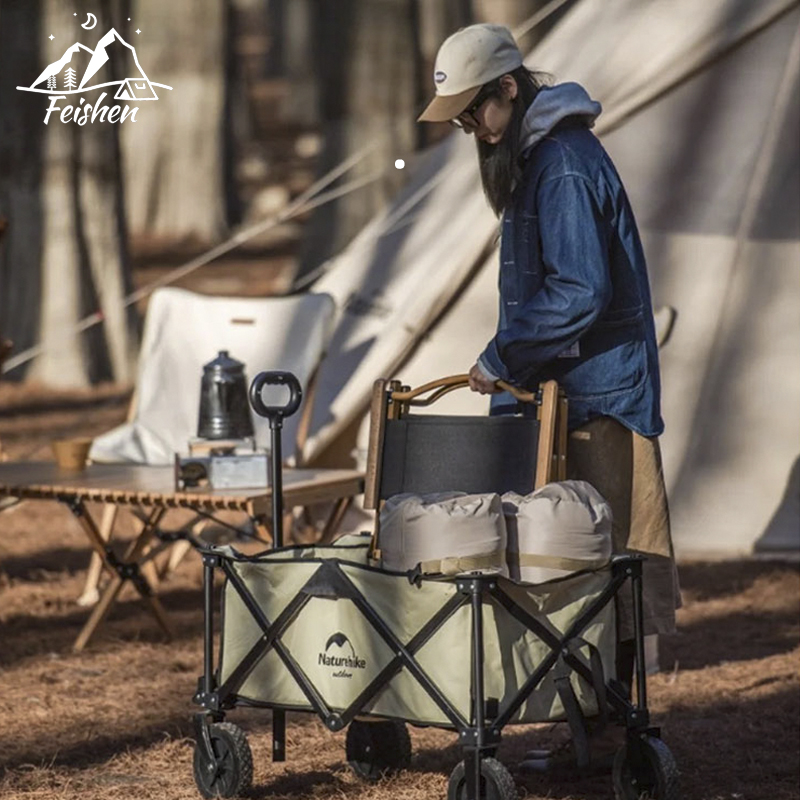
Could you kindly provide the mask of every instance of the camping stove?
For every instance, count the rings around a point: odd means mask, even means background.
[[[175,454],[175,483],[178,490],[193,488],[228,489],[247,488],[266,488],[271,480],[271,472],[268,454],[265,449],[256,449],[254,439],[236,440],[212,440],[197,438],[189,441],[189,455]]]

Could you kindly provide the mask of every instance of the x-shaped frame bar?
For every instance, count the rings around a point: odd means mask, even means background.
[[[171,639],[172,632],[164,609],[155,592],[154,588],[142,572],[141,566],[153,556],[148,553],[149,545],[158,532],[158,526],[167,509],[163,507],[153,508],[144,520],[142,529],[121,558],[117,557],[102,536],[94,520],[81,499],[71,499],[68,505],[86,533],[93,548],[99,555],[106,570],[110,572],[112,577],[72,647],[77,652],[82,651],[95,631],[107,616],[126,582],[130,582],[148,606],[165,635]]]

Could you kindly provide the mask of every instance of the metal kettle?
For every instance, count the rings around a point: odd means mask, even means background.
[[[230,357],[228,351],[222,350],[215,359],[204,366],[201,387],[198,429],[198,437],[203,439],[218,440],[228,439],[235,440],[252,437],[254,433],[248,400],[248,384],[244,369],[244,364]]]

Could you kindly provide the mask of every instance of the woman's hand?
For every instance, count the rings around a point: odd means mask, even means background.
[[[469,371],[469,386],[471,390],[484,394],[490,394],[497,393],[501,391],[494,381],[487,378],[476,363]]]

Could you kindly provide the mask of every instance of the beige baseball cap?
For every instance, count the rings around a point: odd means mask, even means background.
[[[483,23],[470,26],[459,30],[444,41],[437,54],[434,70],[434,81],[437,94],[417,120],[422,121],[442,122],[453,119],[463,112],[477,95],[483,85],[521,66],[524,61],[510,31],[504,26]]]

